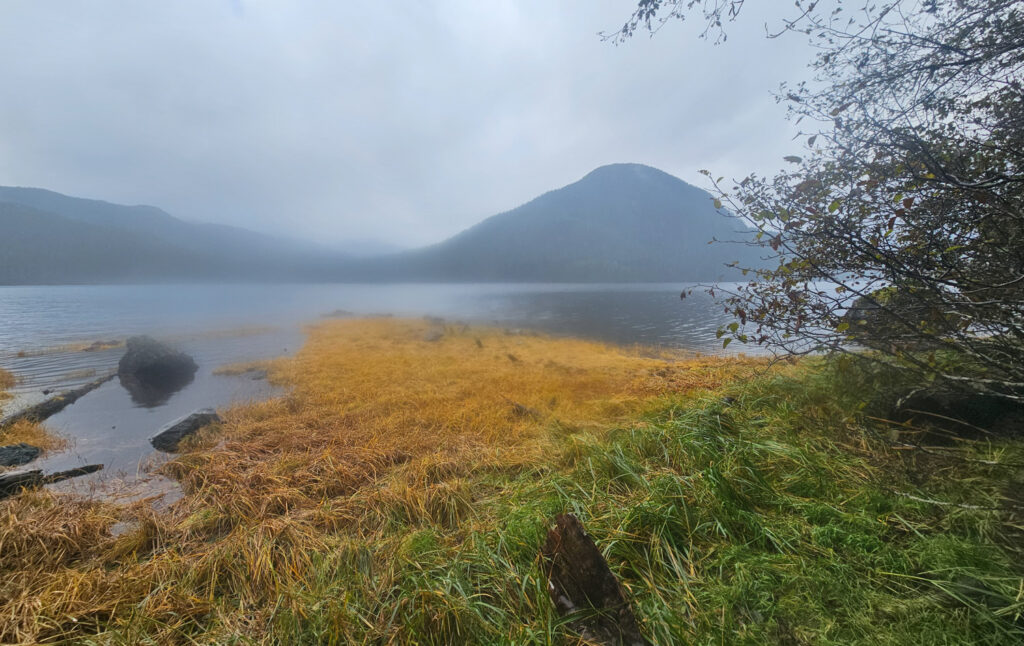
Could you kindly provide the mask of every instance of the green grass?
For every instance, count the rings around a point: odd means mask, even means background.
[[[59,567],[105,573],[110,586],[141,578],[162,582],[138,600],[121,604],[50,633],[77,643],[370,644],[574,644],[580,642],[549,602],[538,551],[555,513],[577,513],[627,590],[646,635],[656,644],[1024,644],[1024,527],[1020,505],[1024,449],[1019,441],[973,442],[944,447],[942,455],[895,448],[892,428],[865,425],[854,375],[804,366],[754,381],[696,395],[663,397],[647,415],[610,432],[573,431],[552,423],[546,432],[555,449],[534,463],[485,462],[422,472],[403,464],[345,496],[325,497],[315,510],[284,511],[256,522],[225,518],[219,509],[206,508],[172,524],[157,517],[90,561],[66,547]],[[144,568],[159,557],[175,566],[157,577]],[[187,553],[174,540],[201,536],[201,558],[193,541]]]
[[[564,437],[562,453],[547,467],[516,474],[478,473],[445,484],[450,497],[466,496],[466,514],[390,518],[388,542],[339,537],[302,586],[280,592],[301,597],[307,612],[274,614],[271,633],[285,643],[333,643],[395,641],[405,643],[573,643],[548,601],[536,553],[552,516],[566,509],[578,514],[629,592],[647,635],[657,644],[1008,644],[1024,640],[1024,597],[1020,514],[919,502],[899,494],[995,508],[1019,480],[1020,471],[950,459],[922,474],[915,455],[896,454],[837,402],[835,377],[807,376],[759,382],[736,389],[728,406],[718,397],[669,403],[642,424],[600,440],[584,436]],[[964,453],[1019,464],[1023,456],[1018,445],[969,446]]]

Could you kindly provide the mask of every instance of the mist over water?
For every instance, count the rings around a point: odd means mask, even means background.
[[[713,352],[717,326],[725,319],[711,299],[699,292],[681,302],[677,294],[689,284],[485,284],[309,284],[26,286],[0,287],[0,360],[20,351],[32,351],[61,345],[123,337],[141,333],[177,336],[243,327],[298,326],[341,308],[358,315],[391,314],[398,316],[444,316],[479,322],[522,325],[544,331],[581,335],[608,342],[654,344]]]

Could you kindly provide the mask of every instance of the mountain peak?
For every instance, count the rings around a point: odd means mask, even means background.
[[[601,166],[593,170],[580,180],[597,179],[606,180],[610,179],[651,181],[652,180],[672,180],[676,182],[682,182],[682,180],[654,167],[637,163],[615,163]]]

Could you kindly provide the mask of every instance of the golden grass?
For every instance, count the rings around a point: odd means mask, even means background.
[[[283,491],[314,502],[353,491],[397,463],[415,462],[424,475],[438,465],[458,465],[462,471],[487,465],[522,465],[546,453],[553,435],[583,431],[597,432],[636,414],[648,401],[668,392],[715,388],[764,364],[758,360],[724,360],[716,358],[649,358],[643,353],[581,340],[507,335],[499,330],[449,328],[437,342],[423,340],[433,326],[419,321],[373,319],[330,322],[315,327],[305,347],[295,358],[277,361],[271,368],[270,379],[293,387],[289,397],[228,412],[217,451],[193,454],[172,468],[189,490],[204,490],[231,501]]]
[[[38,447],[46,451],[56,450],[64,447],[66,443],[64,439],[48,433],[40,424],[27,421],[20,421],[0,429],[0,445],[14,444],[24,442]],[[14,375],[6,370],[0,369],[0,401],[10,397],[5,391],[15,385],[16,379]],[[4,408],[0,406],[0,414]],[[1,472],[5,467],[0,467]]]
[[[478,492],[468,485],[469,475],[523,469],[546,463],[555,444],[568,433],[600,434],[613,425],[626,423],[663,394],[711,389],[752,374],[765,365],[761,360],[643,356],[644,352],[571,339],[508,335],[494,329],[448,328],[440,341],[427,341],[425,335],[436,327],[420,321],[376,319],[331,321],[313,327],[306,345],[297,355],[270,363],[270,380],[291,387],[286,397],[224,411],[224,423],[195,437],[189,451],[163,468],[181,481],[186,497],[167,513],[157,514],[140,505],[116,510],[96,503],[59,503],[49,494],[24,495],[0,506],[0,554],[14,554],[0,565],[0,641],[58,640],[116,628],[125,642],[139,629],[153,643],[186,641],[185,635],[198,631],[204,644],[218,638],[209,629],[266,640],[270,614],[284,609],[300,617],[306,612],[301,595],[289,592],[313,587],[318,554],[343,552],[348,541],[369,539],[376,548],[398,550],[404,534],[388,530],[427,523],[452,529],[473,515]],[[108,531],[115,519],[134,519],[133,529],[115,538]]]
[[[8,390],[14,386],[16,382],[14,375],[10,372],[0,368],[0,391],[4,391]]]
[[[47,451],[59,450],[66,446],[66,440],[49,432],[39,423],[23,420],[0,429],[0,445],[14,444],[24,442],[35,446]]]

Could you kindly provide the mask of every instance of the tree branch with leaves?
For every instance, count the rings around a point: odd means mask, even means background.
[[[888,0],[869,4],[836,1],[796,3],[795,13],[771,37],[799,34],[810,38],[818,49],[811,80],[781,87],[778,96],[802,131],[803,150],[786,158],[794,167],[771,178],[752,175],[734,182],[713,181],[719,203],[752,224],[768,265],[749,268],[750,281],[735,287],[717,286],[736,323],[721,330],[725,337],[790,353],[849,353],[914,374],[925,383],[940,384],[1024,403],[1024,5],[1020,0],[951,1]],[[705,35],[719,29],[742,10],[743,1],[714,0],[672,1],[644,0],[617,38],[629,38],[639,28],[655,29],[669,20],[696,15],[708,22]]]

